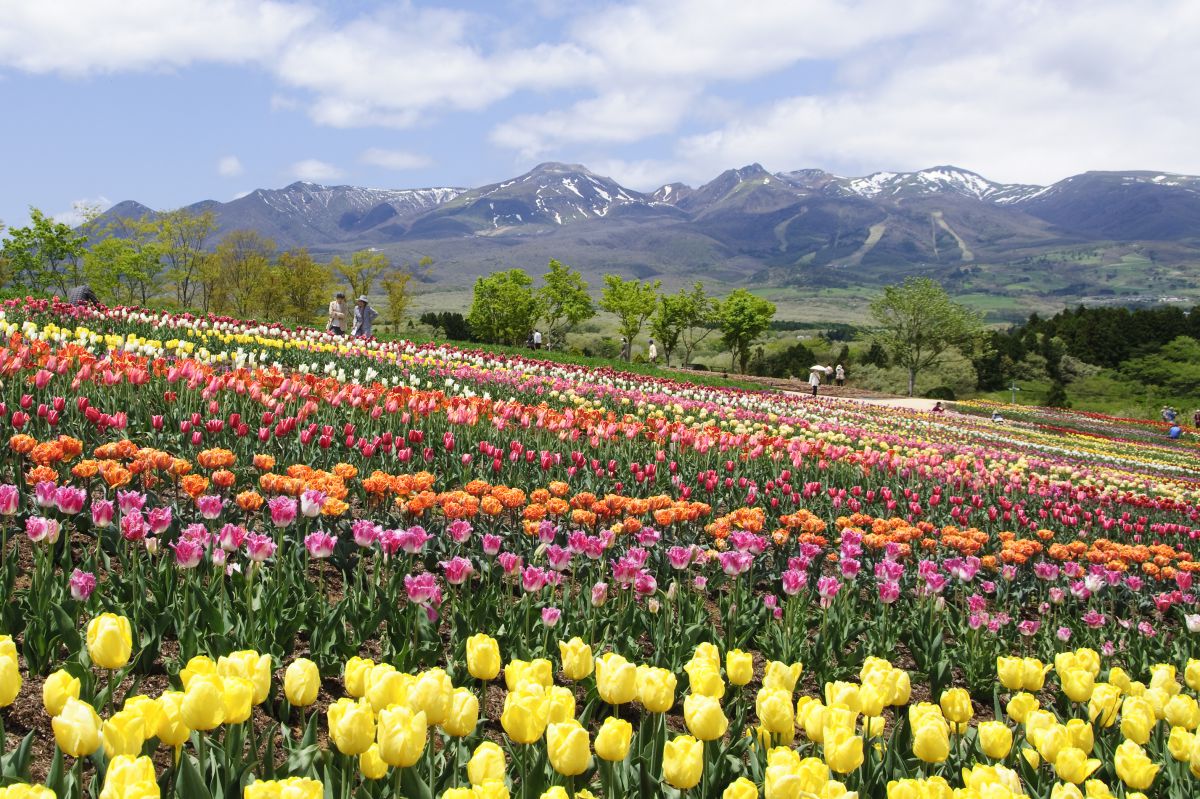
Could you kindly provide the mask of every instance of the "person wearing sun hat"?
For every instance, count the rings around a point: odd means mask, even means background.
[[[379,313],[370,305],[366,295],[360,295],[357,299],[354,310],[352,336],[361,337],[370,337],[372,333],[372,323]]]

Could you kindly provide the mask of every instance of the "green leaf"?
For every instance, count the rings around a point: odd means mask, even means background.
[[[208,787],[201,776],[196,760],[190,756],[183,756],[180,761],[178,772],[177,789],[179,796],[189,799],[213,799]]]

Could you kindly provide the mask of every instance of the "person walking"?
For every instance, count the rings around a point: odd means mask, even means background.
[[[647,355],[648,359],[651,364],[656,364],[657,360],[657,348],[653,339],[649,340]]]
[[[1194,411],[1192,419],[1193,419],[1193,426],[1199,428],[1200,428],[1200,408]]]
[[[364,338],[372,336],[372,323],[379,313],[370,305],[367,297],[363,295],[358,297],[354,311],[352,335]]]
[[[345,300],[346,296],[343,291],[338,291],[328,307],[328,313],[327,330],[337,335],[344,335],[348,308]]]
[[[626,337],[621,336],[620,355],[621,360],[628,362],[631,356],[630,343]]]
[[[99,299],[88,283],[83,283],[72,288],[69,292],[67,298],[67,302],[73,305],[99,305]]]
[[[845,370],[842,364],[838,363],[835,368],[835,377],[836,385],[840,387],[845,386]]]
[[[810,371],[808,382],[811,388],[811,393],[813,397],[818,396],[818,390],[821,383],[819,373],[816,369]]]
[[[532,336],[533,350],[541,350],[543,341],[542,334],[539,329],[534,329]]]

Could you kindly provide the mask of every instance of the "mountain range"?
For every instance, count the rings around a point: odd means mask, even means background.
[[[1200,177],[1144,171],[1082,173],[1047,186],[997,183],[960,167],[940,166],[913,172],[881,172],[863,177],[841,177],[815,168],[773,174],[757,164],[728,170],[698,188],[672,182],[651,192],[635,191],[577,164],[545,163],[516,178],[476,188],[376,189],[297,182],[280,189],[259,189],[229,202],[203,201],[189,209],[214,212],[220,234],[243,227],[256,230],[283,248],[306,247],[319,256],[377,247],[401,264],[431,255],[435,267],[426,279],[448,285],[469,285],[475,276],[520,265],[536,275],[552,257],[578,268],[593,281],[603,272],[617,272],[675,285],[699,278],[719,284],[830,292],[894,281],[910,274],[929,274],[959,293],[1027,299],[1050,296],[1063,302],[1132,302],[1161,299],[1193,291],[1200,268]],[[128,200],[106,211],[107,215],[140,216],[154,211]]]

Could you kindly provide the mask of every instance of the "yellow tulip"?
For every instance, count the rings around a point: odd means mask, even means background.
[[[913,729],[913,741],[912,745],[914,755],[924,762],[929,763],[939,763],[945,761],[949,754],[949,731],[946,722],[939,716],[925,715]]]
[[[570,641],[558,643],[563,673],[566,679],[573,681],[583,680],[592,674],[594,667],[594,660],[591,647],[578,637],[574,637]]]
[[[549,708],[548,719],[549,723],[559,723],[574,719],[576,708],[574,694],[567,688],[560,686],[551,686],[545,693]]]
[[[387,775],[388,765],[382,759],[379,753],[379,748],[377,744],[373,744],[359,756],[359,770],[365,779],[373,781],[382,779]]]
[[[1034,743],[1040,756],[1046,761],[1052,763],[1056,761],[1059,753],[1071,744],[1065,726],[1056,723],[1038,732],[1036,736],[1030,736],[1030,740]]]
[[[1024,723],[1029,713],[1039,708],[1041,703],[1031,694],[1022,692],[1017,694],[1010,699],[1006,706],[1007,715],[1015,722],[1020,724]]]
[[[631,743],[633,731],[632,726],[629,722],[613,717],[607,717],[600,728],[595,739],[595,752],[601,759],[612,762],[623,761],[628,754]]]
[[[728,720],[721,707],[718,699],[697,694],[688,694],[684,701],[684,717],[688,729],[695,738],[702,741],[710,741],[717,740],[723,737],[728,727]]]
[[[289,703],[293,706],[302,708],[312,705],[316,700],[320,687],[320,674],[317,665],[312,661],[306,658],[298,658],[291,663],[286,670],[284,677],[284,691]]]
[[[998,760],[1004,759],[1010,752],[1013,740],[1012,732],[1007,725],[1000,721],[993,720],[980,723],[978,727],[978,741],[980,749],[987,757]]]
[[[191,731],[184,721],[182,710],[185,694],[177,691],[166,691],[158,697],[157,701],[160,711],[159,720],[154,734],[163,743],[169,746],[177,747],[181,746],[188,740]]]
[[[990,796],[1021,796],[1024,792],[1019,776],[1015,771],[1002,765],[986,765],[976,764],[969,769],[963,768],[961,773],[965,789],[969,796],[981,795]]]
[[[1086,753],[1082,750],[1073,746],[1067,746],[1060,750],[1053,762],[1055,772],[1060,779],[1077,785],[1083,782],[1101,766],[1101,761],[1094,758],[1088,758]]]
[[[1189,659],[1186,665],[1184,675],[1186,684],[1194,691],[1200,692],[1200,659]]]
[[[570,796],[562,786],[553,786],[552,787],[543,792],[539,797],[539,799],[571,799]]]
[[[1090,755],[1094,745],[1094,729],[1090,723],[1081,719],[1069,719],[1065,725],[1070,745],[1080,749]]]
[[[1024,671],[1022,658],[1018,657],[998,656],[997,661],[997,676],[1002,685],[1010,691],[1021,691],[1024,686]]]
[[[741,777],[726,787],[722,794],[721,799],[758,799],[759,795],[757,787],[754,782],[745,777]]]
[[[1153,707],[1149,701],[1140,697],[1130,697],[1125,700],[1122,708],[1120,729],[1123,736],[1139,746],[1147,743],[1151,733],[1157,722]]]
[[[60,669],[48,676],[43,686],[43,703],[47,713],[52,717],[60,713],[68,698],[79,699],[81,687],[81,681],[64,670]],[[4,679],[0,677],[0,684]],[[4,693],[1,688],[0,693]]]
[[[720,652],[716,645],[710,642],[700,642],[694,651],[692,661],[706,663],[712,667],[719,670],[721,665]]]
[[[1116,722],[1117,716],[1122,704],[1121,689],[1110,683],[1097,683],[1094,688],[1088,707],[1089,720],[1103,728],[1109,728]]]
[[[110,613],[104,613],[89,622],[86,634],[86,643],[89,656],[93,664],[100,668],[112,670],[123,668],[129,661],[132,651],[132,632],[129,620],[125,617]]]
[[[0,787],[0,799],[57,799],[57,795],[49,788],[38,785],[30,785],[23,783],[15,783],[5,787]]]
[[[506,685],[509,691],[515,690],[526,682],[532,682],[547,688],[553,684],[553,671],[550,662],[542,657],[528,662],[514,658],[505,668],[505,677]]]
[[[786,691],[761,689],[756,696],[756,713],[763,727],[769,732],[777,734],[789,735],[794,734],[796,716],[794,715],[790,695]]]
[[[486,740],[477,747],[468,762],[467,767],[468,778],[473,786],[479,786],[489,782],[503,782],[505,778],[506,763],[503,751],[497,744]]]
[[[427,717],[423,711],[416,711],[404,705],[396,705],[379,712],[377,728],[372,731],[379,748],[379,754],[383,761],[391,766],[405,768],[412,766],[420,759],[427,745],[428,727]],[[341,740],[338,744],[341,749]]]
[[[252,704],[258,705],[265,701],[270,692],[272,669],[272,660],[270,655],[262,654],[252,650],[241,650],[217,659],[217,673],[224,678],[229,677],[239,677],[249,681],[252,687]]]
[[[324,785],[319,781],[306,778],[291,777],[281,780],[255,781],[244,788],[243,799],[321,799],[324,795]]]
[[[1193,734],[1181,727],[1172,727],[1168,740],[1168,749],[1175,760],[1182,762],[1189,762],[1195,738]]]
[[[360,755],[368,749],[376,735],[374,715],[369,703],[364,700],[341,698],[327,709],[327,723],[330,737],[340,753],[348,755]],[[381,755],[387,760],[388,751],[381,746]]]
[[[150,799],[159,797],[160,793],[157,783],[157,775],[152,761],[147,757],[125,754],[113,756],[107,766],[103,788],[100,794],[100,799]]]
[[[0,655],[0,708],[9,706],[14,702],[21,689],[22,683],[17,657],[13,655]]]
[[[102,724],[102,741],[106,756],[111,759],[117,755],[137,756],[147,738],[144,718],[139,713],[129,710],[123,710],[116,713]]]
[[[180,678],[185,691],[189,686],[193,677],[202,674],[217,675],[216,663],[206,656],[198,655],[190,659],[183,669],[180,672]]]
[[[797,722],[804,727],[806,736],[814,743],[821,743],[823,740],[824,720],[826,709],[819,700],[809,698],[810,700],[802,705],[798,702]]]
[[[1176,678],[1176,669],[1173,664],[1154,664],[1150,669],[1151,673],[1150,689],[1158,688],[1163,689],[1170,697],[1180,693],[1181,687]]]
[[[838,707],[826,707],[823,714],[823,737],[827,737],[831,730],[853,733],[857,727],[858,714],[846,708]]]
[[[375,664],[372,660],[354,656],[347,661],[344,668],[343,680],[346,692],[349,697],[358,698],[365,696],[367,688],[366,681],[367,676]]]
[[[877,682],[864,683],[859,689],[858,694],[860,705],[860,711],[863,715],[876,717],[882,715],[884,707],[889,704],[889,696],[885,693],[886,687]]]
[[[1117,775],[1127,787],[1134,790],[1143,791],[1149,788],[1153,782],[1160,767],[1150,759],[1139,745],[1131,740],[1126,740],[1117,747],[1114,759],[1115,768]]]
[[[487,681],[493,680],[498,676],[502,663],[498,642],[490,636],[483,633],[478,633],[467,638],[466,647],[467,667],[470,675],[475,679]]]
[[[598,692],[603,700],[610,705],[620,705],[632,701],[636,695],[636,667],[622,656],[609,652],[595,659],[596,681]]]
[[[479,705],[478,700],[472,691],[466,688],[456,688],[452,694],[450,708],[442,724],[443,730],[449,735],[460,738],[471,734],[477,725],[479,716]]]
[[[863,746],[863,738],[851,732],[841,729],[831,729],[827,728],[824,735],[823,752],[825,761],[831,770],[840,774],[847,774],[855,770],[862,764],[864,759]]]
[[[68,698],[61,712],[51,720],[57,746],[65,754],[76,758],[89,756],[98,750],[101,744],[101,720],[90,704],[73,698]]]
[[[663,777],[671,786],[681,791],[689,790],[699,783],[703,767],[703,743],[688,735],[680,735],[665,743],[663,758]]]
[[[145,738],[149,739],[154,736],[161,721],[163,712],[161,707],[157,701],[145,695],[134,695],[126,698],[123,703],[122,709],[139,715],[144,721]]]
[[[1194,697],[1180,693],[1172,697],[1167,703],[1164,709],[1164,717],[1169,724],[1191,730],[1195,730],[1200,724],[1200,705]]]
[[[507,735],[516,743],[531,744],[541,738],[549,721],[549,701],[538,685],[538,691],[520,690],[507,693],[501,717],[501,723]]]
[[[677,682],[675,675],[667,669],[639,665],[636,670],[636,676],[637,696],[639,701],[648,712],[655,713],[666,713],[675,704],[675,693]]]
[[[1131,679],[1126,671],[1120,667],[1114,667],[1110,669],[1107,682],[1116,687],[1123,693],[1129,693],[1131,688],[1132,683]]]
[[[554,770],[565,776],[575,776],[584,772],[590,761],[590,740],[587,732],[579,722],[573,719],[565,722],[549,724],[546,733],[546,744],[549,761]]]
[[[1063,692],[1072,702],[1082,703],[1090,699],[1095,686],[1094,675],[1089,671],[1082,668],[1072,668],[1059,675]]]
[[[749,683],[754,675],[753,656],[738,649],[733,649],[726,653],[726,672],[729,683],[736,686],[743,686]]]
[[[1043,664],[1039,659],[1026,657],[1021,659],[1022,669],[1022,690],[1030,692],[1037,692],[1042,690],[1045,676],[1051,667]]]
[[[845,708],[857,713],[861,711],[861,703],[859,695],[859,685],[847,682],[838,681],[825,683],[825,703],[828,708],[839,707]]]
[[[192,677],[185,692],[181,708],[182,719],[190,730],[209,731],[219,726],[225,720],[225,705],[223,680],[216,674],[199,673]]]
[[[1069,783],[1057,783],[1052,787],[1051,792],[1050,799],[1084,799],[1084,795],[1076,784]]]
[[[795,686],[801,675],[803,670],[802,664],[798,662],[789,665],[776,661],[772,661],[767,664],[764,674],[763,687],[775,690],[784,690],[790,694],[794,693]]]
[[[409,674],[399,672],[389,664],[380,664],[371,668],[364,677],[365,697],[372,707],[373,712],[378,713],[384,709],[393,705],[408,703],[410,690],[416,678]]]
[[[419,674],[415,682],[410,684],[408,692],[408,703],[414,711],[424,711],[429,725],[441,725],[450,709],[454,687],[447,673],[442,668],[433,668]]]
[[[725,695],[725,684],[718,669],[704,662],[685,664],[685,669],[689,678],[689,688],[691,693],[704,695],[719,699]]]
[[[223,723],[228,724],[239,724],[248,720],[252,711],[255,686],[250,680],[235,676],[230,676],[223,679],[224,718]]]
[[[964,688],[952,688],[943,692],[939,704],[946,719],[957,724],[964,724],[970,721],[973,715],[973,709],[969,694]]]

